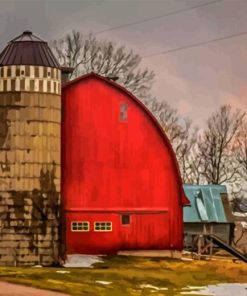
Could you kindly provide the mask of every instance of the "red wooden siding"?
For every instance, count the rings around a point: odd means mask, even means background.
[[[63,108],[62,127],[62,194],[66,225],[66,245],[68,253],[113,253],[120,249],[181,249],[183,237],[182,210],[182,204],[187,202],[182,190],[181,181],[174,154],[168,141],[161,131],[157,123],[143,106],[130,94],[114,83],[94,74],[90,74],[66,85],[63,89],[62,104]],[[90,232],[71,232],[70,227],[71,221],[89,221],[91,225]],[[111,232],[95,232],[92,225],[96,221],[112,221],[113,228]],[[121,225],[121,213],[130,213],[131,221],[130,225]]]
[[[141,249],[170,249],[169,240],[169,231],[167,227],[168,221],[168,215],[164,214],[135,214],[131,215],[131,225],[121,225],[121,216],[116,213],[66,213],[66,224],[67,230],[70,230],[71,221],[76,221],[78,218],[82,221],[88,221],[90,224],[90,232],[75,232],[67,233],[67,249],[68,253],[77,254],[83,253],[98,254],[111,254],[115,253],[119,250],[134,249],[134,250]],[[112,221],[113,226],[111,232],[94,232],[94,221]],[[162,234],[159,228],[163,229]]]

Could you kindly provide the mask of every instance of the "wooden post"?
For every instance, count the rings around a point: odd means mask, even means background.
[[[203,236],[201,235],[199,235],[198,244],[198,255],[199,261],[201,258],[201,245]]]
[[[201,252],[204,253],[205,251],[205,247],[207,243],[206,241],[207,229],[207,225],[205,224],[203,224],[203,233],[201,239],[202,240],[201,245]]]
[[[210,239],[210,258],[212,258],[213,252],[213,247],[212,236]],[[213,226],[211,223],[210,228],[210,235],[214,234],[213,233]]]

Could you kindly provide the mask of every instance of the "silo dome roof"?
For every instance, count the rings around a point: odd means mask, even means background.
[[[43,40],[39,37],[35,35],[30,31],[24,31],[22,34],[10,41],[3,51],[1,52],[0,57],[0,66],[15,65],[33,65],[57,68],[60,68],[60,66],[51,50],[48,45],[46,41]]]

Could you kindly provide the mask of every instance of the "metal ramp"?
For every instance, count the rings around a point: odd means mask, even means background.
[[[205,235],[207,239],[211,240],[212,242],[232,255],[245,262],[246,264],[247,262],[247,258],[244,254],[240,252],[236,249],[229,245],[223,241],[218,237],[214,235]]]

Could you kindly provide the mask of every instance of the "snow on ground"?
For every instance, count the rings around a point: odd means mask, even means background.
[[[240,222],[243,228],[247,229],[247,222]]]
[[[168,288],[162,287],[157,287],[153,285],[147,284],[143,284],[139,286],[143,289],[145,288],[150,289],[163,291],[164,290],[168,290]]]
[[[237,212],[233,212],[233,215],[237,217],[247,217],[247,213]]]
[[[247,294],[246,289],[247,291],[247,284],[229,283],[224,283],[226,284],[210,285],[208,286],[203,288],[199,287],[188,287],[181,289],[184,290],[189,290],[185,292],[180,292],[181,295],[194,295],[199,296],[197,295],[214,296],[230,296],[234,295],[241,296],[246,296]],[[195,291],[190,291],[191,289],[195,289]]]
[[[189,290],[198,289],[202,289],[206,287],[203,286],[188,286],[181,289],[184,290]]]
[[[184,261],[194,261],[194,259],[190,258],[182,257],[181,260]]]
[[[102,258],[100,256],[86,255],[76,254],[72,254],[74,255],[67,255],[67,260],[65,264],[62,266],[67,267],[92,267],[93,264],[99,262],[103,262]]]
[[[113,282],[103,281],[96,280],[95,282],[103,285],[108,285],[112,283]]]

